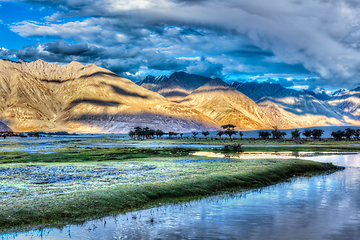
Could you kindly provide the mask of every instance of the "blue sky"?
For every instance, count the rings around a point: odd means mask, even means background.
[[[359,84],[360,53],[360,24],[359,20],[360,6],[357,1],[349,0],[330,1],[322,0],[246,0],[242,1],[234,0],[221,1],[215,0],[140,0],[133,1],[117,0],[54,0],[50,1],[34,0],[26,1],[0,1],[0,57],[30,61],[41,59],[62,64],[78,61],[87,64],[93,63],[111,70],[135,81],[140,80],[148,74],[170,74],[176,71],[182,71],[212,77],[219,77],[225,80],[278,82],[285,86],[300,89],[311,89],[322,87],[332,90],[342,87],[353,88]]]

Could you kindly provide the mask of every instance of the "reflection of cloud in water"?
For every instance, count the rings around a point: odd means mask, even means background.
[[[353,154],[349,155],[335,155],[317,156],[307,157],[303,158],[303,159],[321,162],[331,162],[335,165],[349,167],[360,167],[360,154]]]

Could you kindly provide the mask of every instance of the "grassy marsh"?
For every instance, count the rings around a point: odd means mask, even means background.
[[[78,146],[72,146],[72,141],[68,148],[62,148],[56,152],[41,153],[37,152],[22,151],[0,152],[0,231],[9,231],[15,227],[37,226],[53,224],[58,225],[84,221],[88,219],[129,211],[152,203],[180,197],[205,196],[233,189],[243,190],[250,188],[256,188],[284,181],[291,177],[336,170],[334,165],[307,161],[281,158],[277,159],[250,159],[210,158],[188,154],[197,151],[209,151],[220,152],[222,148],[161,148],[134,148],[114,147],[106,148]],[[243,146],[245,151],[259,152],[304,151],[342,151],[358,151],[357,147],[342,146],[250,147]],[[86,144],[90,144],[94,139],[85,139]]]

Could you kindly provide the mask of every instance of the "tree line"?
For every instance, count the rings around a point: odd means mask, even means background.
[[[270,132],[268,131],[259,131],[259,138],[264,139],[269,139],[271,135],[272,137],[272,139],[284,139],[287,134],[277,129],[275,129]],[[307,138],[320,139],[324,132],[324,130],[320,129],[315,129],[311,130],[309,129],[305,129],[302,133],[302,135],[306,137]],[[297,140],[301,138],[301,133],[300,130],[296,129],[295,130],[291,132],[291,137],[293,140]]]
[[[183,133],[170,132],[166,133],[160,129],[154,130],[147,127],[143,128],[139,127],[136,127],[128,133],[131,139],[136,139],[140,140],[149,139],[160,138],[164,135],[169,135],[170,139],[179,135],[183,139]],[[301,133],[299,129],[296,129],[291,132],[291,139],[296,140],[300,139],[302,134],[306,139],[321,139],[321,138],[325,130],[319,129],[305,129]],[[344,131],[340,130],[332,132],[331,135],[336,140],[342,140],[344,139],[349,140],[353,139],[360,140],[360,129],[354,129],[348,128]],[[259,138],[266,140],[271,138],[279,140],[280,139],[284,139],[287,133],[275,128],[274,130],[270,131],[259,131],[258,134]],[[223,135],[227,135],[231,141],[232,137],[238,134],[242,140],[244,134],[243,132],[234,130],[236,126],[229,124],[226,125],[222,125],[223,131],[219,131],[215,134],[221,139]],[[201,132],[205,139],[211,134],[207,131]],[[195,139],[200,132],[196,132],[192,132],[192,137]]]

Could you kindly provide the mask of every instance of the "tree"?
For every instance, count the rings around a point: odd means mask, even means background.
[[[238,135],[239,133],[241,140],[244,134],[240,131],[239,130]]]
[[[196,140],[196,136],[199,134],[196,132],[192,132],[194,140],[195,138]]]
[[[142,128],[138,126],[139,127],[136,127],[134,128],[135,132],[136,137],[137,135],[137,137],[139,141],[142,135]]]
[[[309,129],[305,129],[303,133],[302,134],[307,138],[311,137],[313,135],[313,131]]]
[[[313,129],[312,134],[315,139],[320,139],[324,131],[325,130],[319,129]]]
[[[346,140],[350,140],[353,135],[354,135],[355,131],[354,129],[348,128],[346,130],[345,128],[345,133],[344,134],[346,138]]]
[[[225,133],[223,131],[219,131],[217,134],[220,138],[221,140],[221,136]]]
[[[163,130],[158,129],[155,131],[155,136],[156,134],[157,138],[161,137],[166,133],[162,131]]]
[[[236,131],[232,130],[227,130],[224,132],[226,136],[227,134],[232,142],[232,135],[235,135],[236,133]]]
[[[338,132],[333,132],[332,131],[331,136],[335,138],[335,140],[339,141],[343,139],[342,138],[345,136],[345,132],[340,130],[336,131]]]
[[[273,135],[273,139],[279,139],[283,138],[286,134],[285,132],[281,132],[281,131],[277,129],[275,130],[274,130],[270,133]]]
[[[180,133],[180,136],[182,140],[183,138],[183,133]]]
[[[174,132],[169,132],[168,135],[169,133],[169,138],[172,139],[172,136],[176,136],[179,134]]]
[[[260,131],[258,132],[259,138],[264,139],[269,139],[269,138],[271,135],[271,133],[266,131]]]
[[[300,138],[300,131],[297,129],[295,129],[295,130],[291,132],[292,138],[294,140],[296,140]]]
[[[131,139],[133,139],[135,135],[135,132],[131,130],[130,129],[129,135]]]
[[[359,140],[360,134],[360,129],[356,129],[354,132],[354,137],[358,140]]]
[[[222,125],[221,127],[225,130],[234,130],[235,126],[231,124],[226,124],[228,125]]]
[[[204,131],[203,130],[202,135],[204,135],[204,136],[207,140],[207,136],[209,135],[209,132],[208,131]]]
[[[229,136],[229,137],[232,142],[232,135],[235,135],[236,133],[236,131],[234,131],[235,126],[231,124],[226,124],[228,125],[222,125],[221,127],[225,130],[224,134]]]
[[[153,140],[155,135],[156,135],[156,131],[152,129],[149,129],[148,132],[148,136],[152,138]]]

